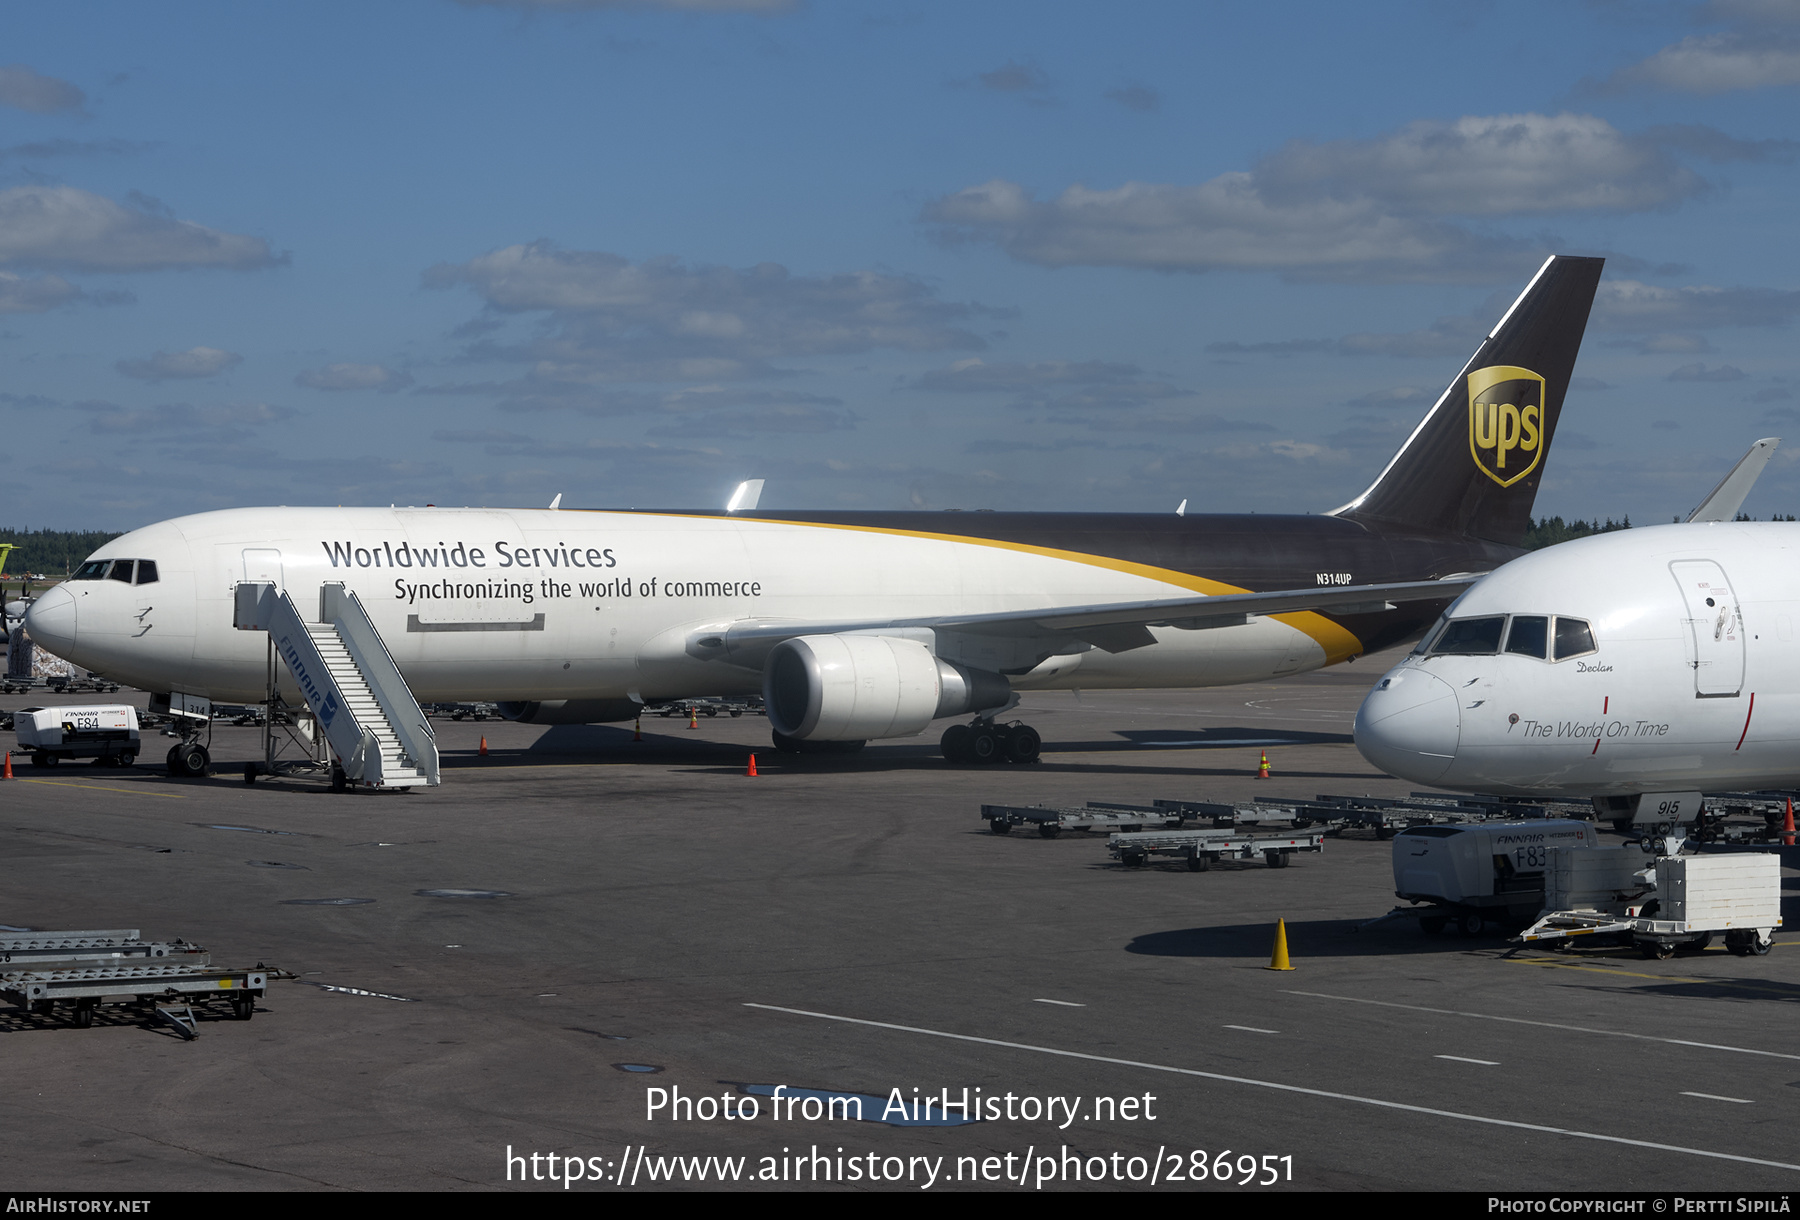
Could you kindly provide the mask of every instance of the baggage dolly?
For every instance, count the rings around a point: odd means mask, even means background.
[[[1286,835],[1197,829],[1154,832],[1118,833],[1108,839],[1108,850],[1127,868],[1142,867],[1151,855],[1176,856],[1184,858],[1190,871],[1208,871],[1215,862],[1225,859],[1252,859],[1261,853],[1270,868],[1283,868],[1289,865],[1294,852],[1323,852],[1325,831],[1300,831]]]
[[[195,1004],[227,1003],[238,1020],[251,1020],[256,1001],[264,995],[269,977],[285,977],[284,972],[259,965],[251,969],[225,969],[213,966],[208,951],[183,941],[143,942],[136,930],[11,933],[0,936],[0,998],[33,1015],[53,1015],[62,1006],[77,1029],[90,1027],[101,1002],[132,1002],[149,1006],[156,1017],[173,1025],[186,1041],[198,1038]]]

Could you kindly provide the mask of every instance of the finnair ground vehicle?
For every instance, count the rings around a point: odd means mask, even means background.
[[[1692,821],[1702,792],[1796,786],[1800,778],[1800,524],[1722,521],[1633,529],[1568,542],[1514,561],[1474,586],[1364,700],[1356,721],[1356,745],[1372,763],[1413,782],[1493,792],[1592,797],[1606,815],[1662,824]]]
[[[49,767],[64,759],[88,758],[97,764],[129,768],[140,750],[140,732],[135,708],[130,705],[82,705],[78,706],[21,709],[13,718],[19,751],[29,753],[34,766]]]
[[[761,694],[781,749],[855,748],[868,739],[913,736],[941,717],[975,717],[943,734],[944,754],[957,759],[1035,759],[1040,740],[1028,726],[995,724],[1022,691],[1057,688],[1186,687],[1254,681],[1317,669],[1408,638],[1473,579],[1518,554],[1601,270],[1601,259],[1550,258],[1367,492],[1330,514],[1209,516],[988,513],[611,512],[566,510],[266,508],[219,511],[155,524],[115,539],[28,611],[27,630],[51,652],[162,696],[257,702],[266,695],[267,645],[233,626],[237,585],[274,586],[300,607],[356,603],[417,700],[500,703],[504,715],[537,724],[629,720],[646,701]],[[188,751],[185,770],[204,771],[204,753]]]

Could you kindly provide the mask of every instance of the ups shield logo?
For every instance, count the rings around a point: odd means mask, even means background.
[[[1544,377],[1518,366],[1490,366],[1468,374],[1471,452],[1478,469],[1503,487],[1510,486],[1532,473],[1542,456],[1545,391]]]

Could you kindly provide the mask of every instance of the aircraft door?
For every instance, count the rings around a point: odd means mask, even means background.
[[[282,554],[278,549],[245,549],[242,554],[245,582],[266,582],[275,584],[278,590],[284,590]]]
[[[1669,564],[1684,599],[1690,648],[1689,663],[1694,667],[1697,698],[1734,697],[1741,693],[1745,667],[1745,647],[1741,614],[1737,599],[1720,564],[1709,560],[1680,560]]]

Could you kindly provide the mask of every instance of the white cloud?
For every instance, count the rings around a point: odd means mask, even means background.
[[[1706,95],[1730,91],[1800,84],[1800,42],[1784,36],[1735,32],[1691,36],[1661,50],[1645,60],[1615,73],[1606,84],[1615,87],[1643,86]]]
[[[413,383],[413,378],[404,372],[387,368],[379,364],[338,363],[303,371],[294,378],[295,384],[302,387],[328,391],[376,390],[383,392],[395,392]]]
[[[480,342],[470,349],[476,358],[530,362],[537,381],[581,383],[639,380],[728,380],[779,373],[768,361],[786,357],[855,353],[883,348],[907,350],[981,349],[986,343],[963,325],[991,309],[939,301],[928,286],[912,278],[862,271],[823,277],[796,276],[772,262],[742,270],[716,266],[689,267],[670,257],[635,264],[610,253],[562,250],[545,241],[496,250],[459,265],[441,264],[424,273],[427,287],[470,286],[494,312],[548,312],[551,326],[545,336],[518,348]]]
[[[1630,280],[1603,280],[1596,298],[1593,317],[1597,328],[1614,331],[1647,331],[1662,332],[1735,326],[1766,326],[1788,322],[1800,313],[1800,292],[1765,288],[1724,288],[1711,286],[1663,287]]]
[[[155,382],[167,380],[210,378],[240,363],[241,355],[213,348],[201,346],[181,352],[172,353],[159,351],[150,356],[133,360],[119,360],[115,366],[120,373],[137,379]]]
[[[1594,115],[1526,113],[1415,122],[1373,139],[1291,143],[1243,171],[1228,172],[1197,184],[1130,182],[1106,190],[1076,185],[1042,198],[1021,184],[999,178],[928,202],[920,217],[944,242],[990,241],[1020,260],[1048,266],[1109,265],[1170,271],[1273,270],[1291,278],[1468,281],[1511,279],[1541,260],[1554,238],[1524,239],[1463,223],[1499,218],[1648,210],[1668,206],[1709,190],[1708,181],[1675,159],[1676,153],[1717,161],[1790,159],[1800,148],[1786,140],[1746,141],[1697,125],[1666,126],[1630,135]]]
[[[80,300],[83,295],[81,290],[60,276],[51,275],[29,278],[6,272],[0,272],[0,313],[39,313]]]
[[[973,357],[924,374],[916,382],[918,388],[943,392],[1005,392],[1017,395],[1013,408],[1084,411],[1142,407],[1153,401],[1183,396],[1184,392],[1164,382],[1143,379],[1137,366],[1098,361],[989,364]]]
[[[85,96],[79,88],[63,80],[42,75],[27,66],[14,64],[0,68],[0,104],[37,113],[52,113],[62,111],[79,111],[85,103]]]
[[[1320,198],[1274,202],[1264,196],[1251,173],[1233,172],[1193,186],[1132,182],[1107,191],[1072,185],[1054,199],[1039,201],[1018,184],[997,179],[934,201],[925,208],[922,219],[939,227],[943,240],[989,240],[1020,260],[1050,266],[1107,265],[1190,272],[1230,269],[1274,270],[1305,278],[1459,278],[1478,268],[1481,278],[1502,271],[1513,273],[1536,257],[1525,245],[1484,238],[1436,221],[1395,215],[1373,200]]]
[[[102,196],[68,186],[24,186],[0,191],[0,265],[110,272],[132,272],[179,268],[214,267],[240,269],[266,267],[279,261],[262,239],[224,232],[141,208],[128,208]]]
[[[1676,368],[1666,378],[1671,381],[1710,382],[1725,382],[1742,380],[1745,376],[1742,370],[1730,365],[1722,365],[1715,368],[1709,368],[1703,363],[1695,363]]]
[[[1513,215],[1573,211],[1638,211],[1686,198],[1704,188],[1703,180],[1671,159],[1654,140],[1626,135],[1598,116],[1566,113],[1555,115],[1523,114],[1463,117],[1453,122],[1420,121],[1373,140],[1347,140],[1318,144],[1295,141],[1259,164],[1253,172],[1258,187],[1271,201],[1306,201],[1319,196],[1377,199],[1404,211],[1435,215]]]
[[[71,404],[73,408],[87,414],[93,432],[104,434],[149,434],[166,441],[179,442],[201,434],[211,441],[229,441],[249,435],[249,429],[270,425],[294,417],[291,410],[256,401],[201,407],[186,403],[164,404],[144,409],[133,409],[102,401],[89,401]]]

